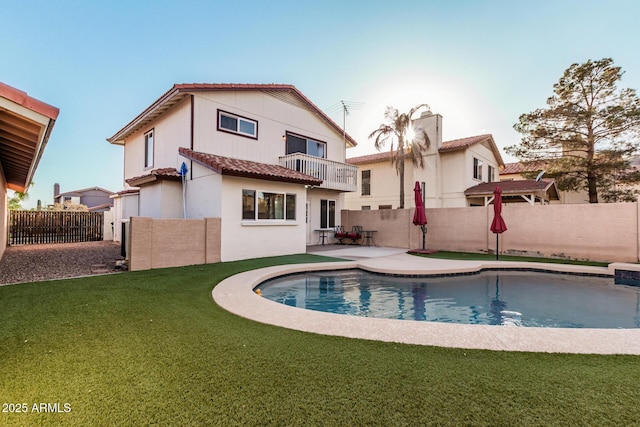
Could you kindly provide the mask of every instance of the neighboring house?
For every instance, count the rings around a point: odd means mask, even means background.
[[[564,204],[588,203],[588,196],[586,191],[577,192],[559,191],[557,188],[553,179],[544,179],[545,162],[541,161],[538,161],[525,164],[518,162],[505,164],[505,166],[500,172],[500,182],[518,181],[518,184],[507,184],[515,189],[519,189],[523,198],[525,198],[524,194],[527,194],[526,201],[532,204],[538,201],[543,204],[548,203],[555,204],[559,203]],[[539,182],[550,184],[545,186],[546,190],[542,191]],[[535,193],[537,195],[532,202],[531,195]],[[514,197],[514,201],[519,200]],[[536,179],[532,179],[535,175]]]
[[[26,192],[32,180],[59,113],[59,109],[36,99],[22,91],[0,82],[0,189],[2,193],[0,197],[0,259],[5,251],[7,239],[7,189],[22,192]]]
[[[499,185],[501,190],[503,203],[521,203],[525,202],[533,205],[537,203],[544,204],[548,204],[559,201],[558,191],[554,180],[547,180],[524,179],[520,180],[515,180],[486,183],[479,184],[466,190],[465,194],[467,198],[472,206],[487,206],[493,201],[495,188]]]
[[[56,183],[54,186],[54,195],[53,200],[54,204],[61,204],[70,203],[76,205],[86,205],[89,211],[99,212],[108,211],[113,206],[113,202],[111,198],[115,193],[99,187],[94,187],[78,190],[60,193],[60,186]]]
[[[304,252],[306,245],[318,241],[317,229],[335,226],[340,210],[344,208],[343,193],[356,190],[356,167],[345,163],[345,150],[357,143],[294,86],[277,84],[177,84],[107,140],[124,148],[124,172],[125,190],[113,196],[116,239],[120,238],[121,224],[133,216],[160,218],[221,218],[221,261]]]
[[[420,118],[413,120],[413,130],[424,129],[432,142],[424,158],[424,168],[414,167],[409,159],[405,163],[405,207],[410,208],[415,205],[413,189],[416,181],[422,183],[425,206],[429,208],[450,207],[463,207],[473,205],[476,200],[465,195],[465,190],[480,183],[498,181],[499,177],[498,171],[503,165],[503,161],[492,136],[488,134],[442,142],[442,115],[425,112]],[[359,188],[356,193],[349,193],[345,195],[347,209],[353,210],[382,209],[391,209],[399,207],[399,178],[394,167],[391,163],[391,152],[384,152],[346,159],[348,163],[358,166]]]

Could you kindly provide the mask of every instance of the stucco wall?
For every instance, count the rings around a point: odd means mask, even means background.
[[[500,252],[504,253],[613,262],[638,262],[640,258],[639,228],[640,214],[638,203],[622,203],[616,204],[564,205],[546,205],[504,204],[503,217],[509,229],[499,237]],[[483,207],[427,209],[428,224],[427,249],[474,252],[495,252],[496,236],[489,230],[493,217],[493,205]],[[366,229],[379,230],[373,235],[376,245],[404,248],[420,248],[422,236],[420,228],[412,224],[414,208],[402,210],[382,211],[345,211],[341,213],[342,225],[349,228],[354,225],[361,225]]]
[[[327,159],[345,162],[345,143],[341,135],[319,118],[314,112],[298,106],[293,102],[287,102],[261,91],[217,91],[199,93],[195,96],[194,115],[194,150],[229,157],[273,164],[279,164],[279,157],[286,155],[286,144],[283,138],[287,131],[327,143]],[[218,109],[250,119],[258,122],[258,139],[247,138],[217,130],[217,113]]]
[[[186,198],[187,196],[187,218],[221,217],[222,213],[222,200],[220,196],[222,192],[222,175],[218,174],[203,166],[193,163],[192,170],[193,179],[187,180]]]
[[[183,160],[178,154],[178,147],[190,147],[190,101],[188,97],[183,102],[174,107],[160,118],[147,127],[142,129],[134,135],[127,139],[124,149],[124,178],[126,179],[147,174],[152,169],[164,168],[168,167],[179,168]],[[144,134],[152,129],[154,130],[154,153],[153,166],[146,168],[144,166],[145,155]]]
[[[217,218],[195,219],[154,219],[146,217],[131,217],[129,263],[129,269],[132,271],[220,262],[220,238],[221,220]]]
[[[321,225],[321,200],[333,200],[336,202],[335,221],[335,225],[340,225],[340,213],[344,208],[344,199],[341,193],[334,191],[317,188],[314,188],[307,191],[307,200],[309,207],[306,217],[306,243],[310,245],[317,244],[319,241],[319,232],[317,231]],[[303,217],[301,222],[305,223],[305,218]]]
[[[306,249],[306,225],[305,220],[306,190],[303,185],[287,183],[223,176],[222,196],[222,217],[224,221],[224,226],[221,231],[222,261],[228,261],[260,257],[304,253]],[[270,192],[284,192],[296,195],[296,219],[292,221],[288,220],[242,220],[242,189]]]
[[[128,221],[130,217],[139,216],[139,194],[122,194],[124,195],[119,195],[113,198],[114,207],[112,208],[114,228],[113,240],[120,242],[122,238],[121,231],[122,223]]]
[[[182,200],[182,186],[181,182],[161,180],[155,183],[145,185],[140,188],[140,216],[156,218],[184,218]]]

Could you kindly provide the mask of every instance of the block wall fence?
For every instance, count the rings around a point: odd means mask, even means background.
[[[639,228],[640,214],[638,203],[555,205],[532,205],[524,204],[503,204],[502,215],[509,230],[499,236],[499,253],[504,254],[524,255],[612,262],[638,262],[640,258]],[[493,205],[485,207],[447,208],[427,209],[427,227],[426,248],[434,250],[495,253],[496,235],[489,230],[493,217]],[[422,248],[422,234],[419,226],[413,225],[412,221],[415,208],[399,210],[341,211],[341,225],[350,228],[355,225],[361,225],[364,229],[377,230],[373,236],[376,245],[411,249]]]
[[[221,258],[220,236],[221,230],[221,218],[189,219],[154,219],[146,217],[132,217],[130,225],[130,236],[128,246],[129,270],[133,271],[160,268],[213,263],[219,262]]]
[[[612,204],[548,205],[505,204],[501,213],[509,230],[498,236],[500,254],[508,254],[597,261],[636,263],[640,261],[640,208],[638,202]],[[130,271],[221,262],[221,218],[189,219],[155,219],[144,217],[132,217],[128,250]],[[426,209],[428,220],[426,242],[426,249],[450,251],[496,253],[496,235],[489,230],[493,217],[493,206],[483,207],[449,208]],[[367,230],[376,230],[372,237],[376,246],[416,249],[422,248],[422,231],[412,221],[415,208],[405,209],[361,211],[343,210],[340,214],[340,224],[349,229],[356,224]]]

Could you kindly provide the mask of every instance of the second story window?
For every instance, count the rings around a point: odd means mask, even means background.
[[[144,167],[147,168],[153,167],[154,149],[154,129],[144,134],[145,158],[144,163]]]
[[[326,158],[326,143],[318,141],[299,135],[294,134],[287,132],[286,137],[286,154],[303,153],[308,155],[322,158]]]
[[[239,135],[257,139],[258,133],[258,122],[247,118],[230,113],[218,109],[218,130],[225,132],[234,133]]]
[[[371,182],[370,180],[371,176],[371,170],[362,170],[361,173],[361,195],[369,195],[371,194],[370,190],[371,190],[370,186]]]
[[[473,178],[481,181],[482,179],[482,168],[483,164],[481,160],[474,158],[473,161]]]
[[[495,168],[491,166],[488,166],[488,182],[494,182],[495,180]]]

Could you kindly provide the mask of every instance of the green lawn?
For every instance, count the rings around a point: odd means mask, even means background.
[[[529,257],[525,256],[499,255],[499,261],[506,261],[534,262],[581,265],[603,267],[607,267],[609,263],[605,262],[572,260],[553,258]],[[475,260],[496,261],[496,254],[459,252],[440,251],[432,254],[416,254],[416,256],[420,256],[443,259],[468,260]]]
[[[12,404],[26,404],[29,413],[0,413],[0,425],[129,426],[260,425],[386,425],[558,425],[637,425],[640,419],[640,357],[537,354],[450,349],[367,341],[302,333],[245,320],[220,309],[211,299],[211,289],[222,279],[234,273],[275,264],[324,261],[325,257],[301,255],[236,262],[0,287],[0,400],[5,411]],[[70,408],[71,412],[43,413],[32,411],[42,403],[59,404],[60,411]]]

